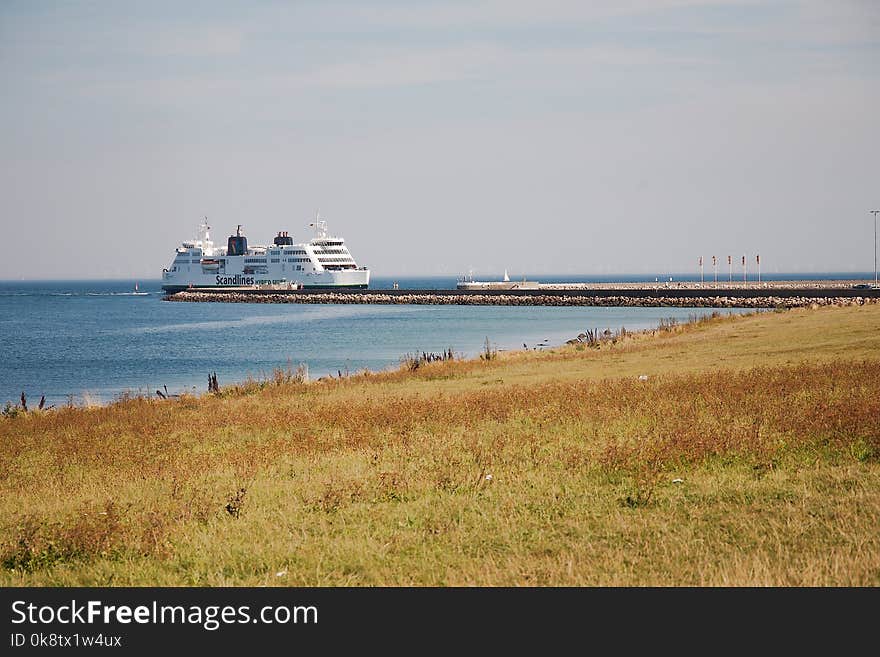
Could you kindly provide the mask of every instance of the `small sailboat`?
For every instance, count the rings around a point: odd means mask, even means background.
[[[464,290],[479,290],[492,289],[496,290],[531,289],[539,289],[539,283],[536,281],[527,281],[524,274],[522,282],[512,283],[507,269],[504,269],[503,281],[474,281],[472,269],[468,275],[460,278],[455,289]]]
[[[143,296],[148,295],[148,292],[143,292],[139,291],[139,286],[138,282],[135,282],[133,292],[130,294],[137,296]]]

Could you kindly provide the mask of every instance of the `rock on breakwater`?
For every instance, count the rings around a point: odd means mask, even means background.
[[[639,295],[606,295],[596,296],[581,294],[574,295],[556,294],[507,295],[503,294],[442,294],[417,292],[396,294],[362,292],[356,293],[338,292],[280,293],[215,291],[179,291],[164,297],[167,301],[192,302],[262,303],[426,305],[563,306],[638,307],[778,308],[789,308],[811,306],[857,306],[880,301],[880,299],[860,296],[787,296],[765,295],[746,296],[708,295],[689,296]]]

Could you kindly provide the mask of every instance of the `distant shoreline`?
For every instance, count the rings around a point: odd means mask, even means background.
[[[608,286],[645,285],[663,285],[671,279],[670,285],[687,284],[699,284],[699,274],[687,272],[671,272],[664,274],[657,273],[585,274],[539,274],[527,273],[526,277],[543,285],[599,285]],[[872,283],[874,278],[873,272],[776,272],[762,273],[762,283],[804,282],[837,282],[846,285],[857,283]],[[161,286],[162,278],[151,276],[146,277],[126,276],[122,277],[25,278],[21,279],[0,278],[0,286],[67,284],[71,283],[120,284],[132,285],[138,281],[142,287]],[[391,287],[391,282],[400,282],[402,286],[423,281],[443,281],[453,285],[461,278],[461,273],[435,274],[378,274],[374,273],[370,280],[373,287]],[[730,280],[727,272],[719,271],[718,285],[736,286],[744,284],[741,271]],[[476,277],[485,280],[501,279],[501,275],[490,272],[482,272]],[[704,275],[704,286],[715,285],[711,270]],[[756,272],[749,271],[747,285],[758,285]],[[523,274],[510,275],[512,283],[522,279]]]
[[[638,290],[650,289],[654,290],[677,289],[702,290],[769,290],[792,289],[846,289],[855,284],[871,284],[872,280],[864,279],[801,279],[796,280],[728,281],[706,281],[702,283],[695,281],[668,281],[648,283],[640,282],[592,283],[540,283],[541,289],[603,289]]]

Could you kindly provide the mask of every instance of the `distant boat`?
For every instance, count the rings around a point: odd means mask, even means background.
[[[472,270],[465,276],[460,277],[455,288],[459,290],[506,290],[527,289],[534,290],[539,289],[539,283],[536,281],[527,281],[524,276],[522,281],[511,282],[507,270],[505,269],[502,281],[478,281],[474,280]]]

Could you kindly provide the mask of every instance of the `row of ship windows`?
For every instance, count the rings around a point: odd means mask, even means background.
[[[255,269],[260,270],[253,273],[267,273],[265,267],[258,267]],[[182,271],[182,267],[173,266],[171,270],[173,272],[177,272],[178,270]],[[299,271],[303,271],[304,270],[302,265],[296,265],[295,269]],[[308,261],[308,259],[299,259],[297,260]],[[199,261],[193,261],[194,263]]]
[[[184,253],[176,255],[176,261],[186,263],[188,257],[199,257],[201,256],[200,252],[193,252],[191,253]],[[297,249],[295,250],[284,250],[282,255],[307,255],[306,250]],[[348,252],[344,250],[333,250],[331,251],[316,251],[316,253],[329,254],[342,254]],[[246,258],[244,262],[253,263],[265,262],[265,259],[253,258]],[[270,255],[275,256],[281,255],[281,252],[270,252]]]
[[[304,250],[284,250],[283,255],[305,255],[308,253]],[[282,255],[282,252],[275,251],[271,251],[267,254],[274,257],[277,256]],[[258,258],[256,259],[250,258],[246,258],[244,262],[249,262],[252,260],[256,261],[265,262],[265,257],[262,259]]]
[[[268,261],[272,263],[287,262],[311,262],[311,258],[287,258],[283,259],[279,258],[272,258]],[[258,265],[267,263],[267,259],[251,258],[247,258],[243,261],[247,264],[254,264]],[[175,260],[174,264],[179,265],[190,264],[200,264],[201,260],[195,259],[197,260]],[[225,264],[225,261],[221,261],[222,264]]]
[[[335,262],[342,262],[351,263],[353,259],[349,258],[318,258],[318,261],[322,263]]]
[[[249,267],[248,270],[255,270],[251,273],[268,273],[268,267]],[[301,271],[304,269],[302,265],[296,265],[295,267],[291,265],[291,270],[297,270]]]
[[[314,250],[315,254],[320,255],[345,254],[348,254],[348,251],[345,249],[332,249],[328,250]]]
[[[180,255],[175,258],[175,264],[188,264],[191,262],[194,264],[198,264],[201,260],[194,260],[190,261],[189,258]],[[245,258],[244,262],[250,264],[262,264],[266,262],[266,258]],[[306,255],[306,251],[302,250],[295,250],[293,251],[284,251],[285,255],[297,254]],[[308,261],[308,258],[293,258],[286,261],[293,262]],[[271,255],[278,255],[280,254],[274,253]]]

